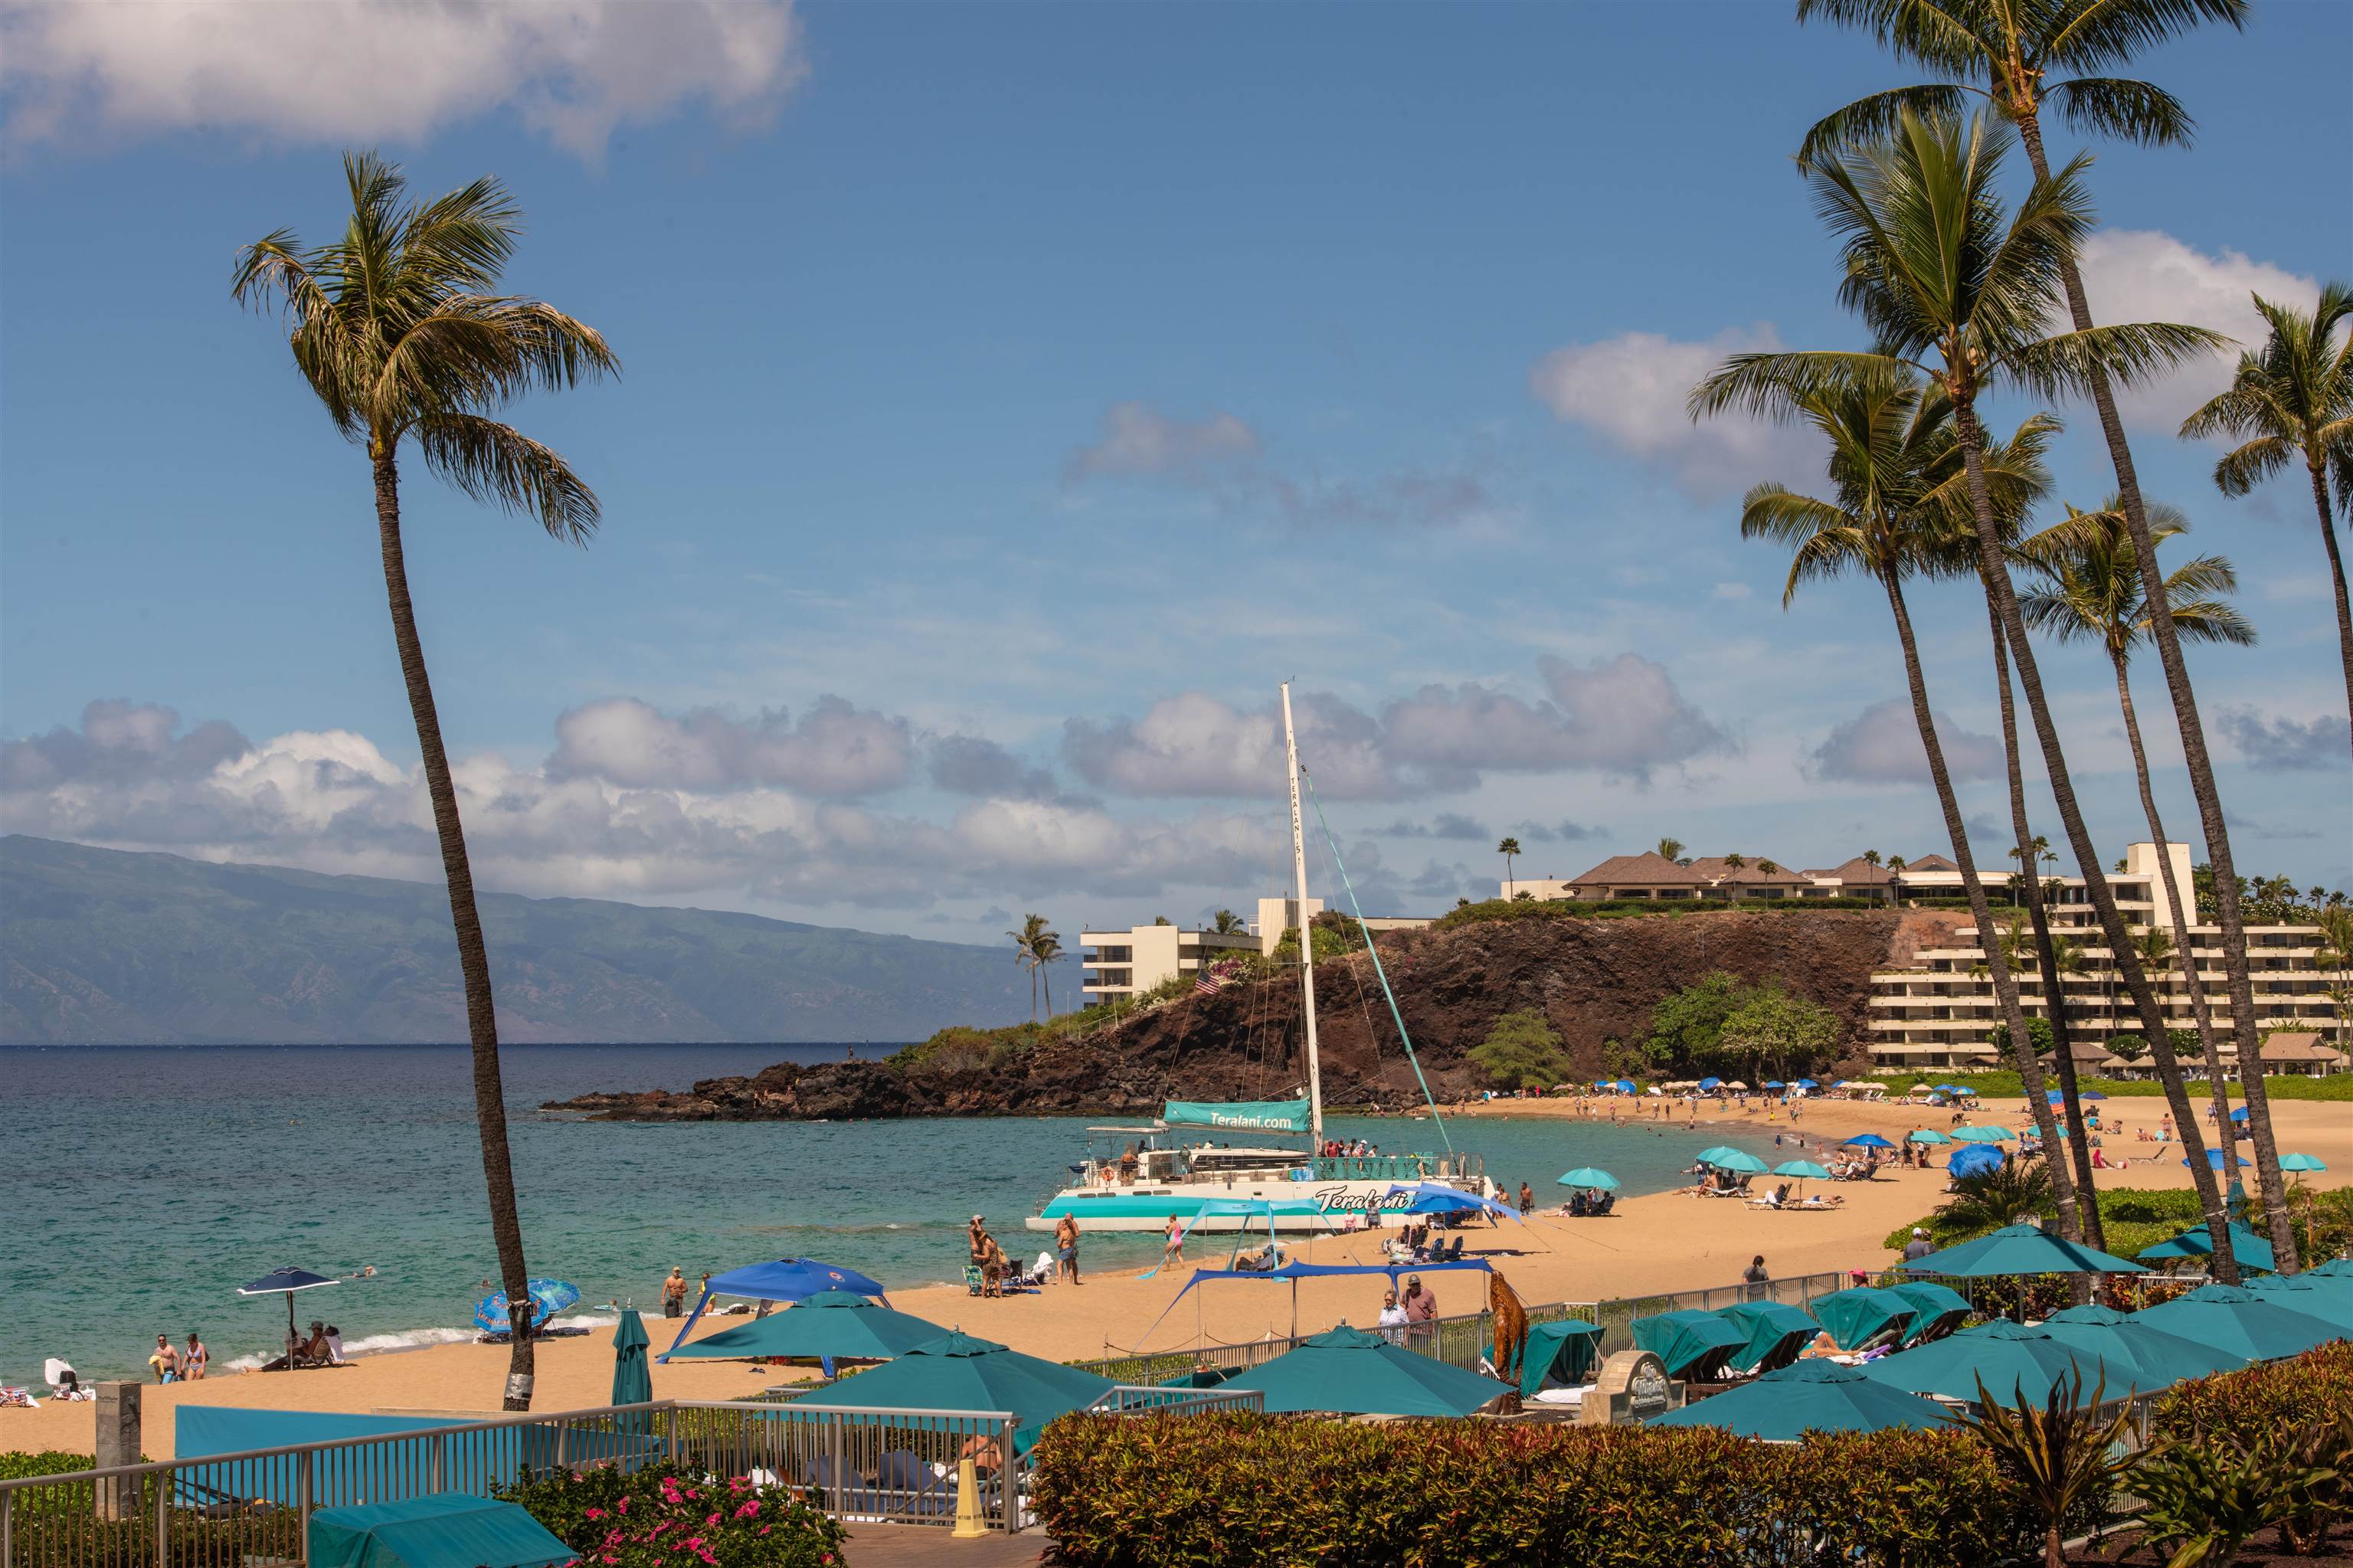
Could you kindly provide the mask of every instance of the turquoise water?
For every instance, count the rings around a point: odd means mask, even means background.
[[[326,1316],[360,1351],[461,1337],[495,1270],[483,1198],[467,1052],[463,1047],[1,1048],[0,1382],[36,1382],[45,1356],[65,1356],[87,1378],[139,1372],[156,1332],[201,1331],[219,1364],[275,1349],[284,1299],[244,1300],[232,1288],[284,1264],[345,1277],[370,1265],[377,1273],[305,1298],[302,1317]],[[674,1087],[788,1059],[838,1059],[844,1046],[511,1046],[502,1053],[519,1192],[532,1272],[573,1280],[590,1307],[615,1300],[650,1305],[672,1264],[694,1276],[765,1258],[805,1255],[853,1266],[896,1287],[956,1278],[964,1258],[964,1221],[978,1211],[1017,1253],[1032,1239],[1018,1231],[1084,1147],[1086,1118],[983,1118],[828,1123],[596,1124],[538,1112],[539,1102],[597,1089]],[[1696,1151],[1725,1134],[1531,1119],[1450,1123],[1459,1146],[1482,1153],[1495,1179],[1556,1197],[1552,1178],[1578,1164],[1610,1169],[1630,1194],[1671,1186]],[[1369,1138],[1389,1151],[1437,1145],[1430,1124],[1337,1118],[1335,1136]],[[1101,1236],[1089,1248],[1096,1267],[1150,1258],[1157,1238]]]

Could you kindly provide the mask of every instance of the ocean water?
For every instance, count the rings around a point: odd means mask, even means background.
[[[324,1316],[362,1352],[459,1339],[495,1275],[465,1047],[0,1047],[0,1382],[37,1382],[44,1357],[63,1355],[87,1378],[139,1373],[156,1333],[201,1332],[219,1364],[276,1352],[284,1298],[241,1299],[233,1287],[286,1264],[347,1280],[298,1301],[303,1320]],[[964,1258],[964,1222],[981,1212],[1017,1254],[1033,1243],[1020,1228],[1085,1147],[1087,1118],[932,1118],[867,1123],[598,1124],[538,1111],[540,1102],[594,1090],[673,1087],[787,1059],[839,1059],[838,1045],[507,1046],[502,1060],[527,1255],[533,1274],[571,1279],[585,1294],[575,1319],[613,1302],[657,1305],[659,1281],[673,1264],[691,1277],[763,1259],[804,1255],[850,1265],[898,1287],[957,1278]],[[1726,1134],[1528,1119],[1450,1122],[1457,1146],[1483,1154],[1491,1176],[1553,1198],[1560,1171],[1590,1163],[1617,1173],[1629,1194],[1672,1186],[1696,1150]],[[1370,1138],[1388,1151],[1438,1146],[1430,1123],[1335,1118],[1335,1136]],[[1157,1238],[1102,1236],[1089,1245],[1090,1263],[1107,1267],[1155,1255]]]

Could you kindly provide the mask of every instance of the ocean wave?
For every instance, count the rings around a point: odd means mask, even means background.
[[[434,1345],[465,1342],[473,1339],[478,1331],[470,1328],[426,1328],[356,1337],[343,1340],[343,1350],[346,1359],[418,1349]],[[269,1351],[241,1355],[221,1363],[226,1372],[255,1371],[283,1352],[274,1348]]]

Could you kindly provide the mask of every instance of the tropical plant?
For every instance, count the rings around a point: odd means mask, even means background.
[[[2341,1050],[2346,1040],[2348,1022],[2353,1022],[2353,910],[2339,906],[2322,909],[2316,918],[2322,936],[2322,945],[2315,957],[2316,967],[2332,976],[2334,981],[2324,989],[2337,1011],[2337,1035]]]
[[[2049,101],[2073,129],[2151,145],[2187,145],[2194,122],[2180,102],[2152,84],[2105,75],[2135,56],[2207,22],[2242,27],[2249,0],[1799,0],[1799,16],[1868,28],[1898,57],[1918,63],[1942,79],[1873,95],[1832,113],[1809,132],[1801,158],[1883,137],[1908,111],[1952,114],[1973,93],[1984,96],[2018,132],[2039,187],[2055,184],[2044,146],[2041,112]],[[2078,356],[2083,375],[2068,377],[2072,388],[2088,394],[2099,420],[2152,610],[2154,636],[2205,842],[2222,876],[2218,915],[2233,1032],[2240,1040],[2254,1039],[2258,1027],[2229,831],[2196,698],[2158,571],[2137,473],[2115,400],[2115,386],[2142,367],[2098,363],[2095,355]],[[2284,1185],[2261,1076],[2246,1091],[2261,1189],[2275,1200]],[[2071,243],[2056,257],[2055,280],[2075,339],[2085,343],[2095,330]],[[2284,1266],[2295,1266],[2292,1233],[2283,1221],[2270,1238]],[[2080,185],[2081,156],[2058,175]],[[2217,1258],[2223,1275],[2232,1274],[2231,1259]],[[2088,877],[2092,865],[2073,844]]]
[[[1496,1086],[1506,1088],[1547,1088],[1567,1079],[1572,1072],[1559,1035],[1541,1011],[1531,1009],[1505,1012],[1496,1019],[1485,1039],[1467,1054]]]
[[[429,201],[412,200],[398,167],[371,154],[345,154],[343,166],[352,213],[342,237],[305,249],[290,229],[279,229],[241,251],[231,287],[237,302],[280,312],[295,364],[342,436],[365,450],[371,465],[381,559],[397,655],[416,729],[449,899],[471,1046],[473,1087],[493,1237],[502,1286],[511,1300],[527,1301],[529,1277],[514,1194],[493,995],[460,814],[409,589],[401,523],[398,456],[407,440],[429,470],[475,500],[533,517],[555,539],[585,544],[600,521],[597,499],[557,452],[491,416],[533,389],[556,390],[619,371],[618,360],[596,332],[546,303],[494,292],[521,231],[521,214],[499,182],[489,177]],[[535,1361],[526,1309],[513,1336],[504,1407],[529,1409]]]
[[[1512,861],[1523,851],[1517,838],[1506,836],[1499,842],[1496,852],[1506,859],[1506,897],[1510,895],[1512,889]]]
[[[2190,951],[2188,906],[2163,846],[2169,842],[2157,805],[2129,676],[2131,653],[2150,638],[2153,622],[2136,549],[2119,504],[2114,500],[2096,513],[2067,507],[2065,518],[2019,543],[2015,553],[2036,573],[2038,583],[2020,596],[2020,610],[2029,626],[2063,641],[2092,641],[2105,653],[2113,673],[2146,821],[2157,847],[2160,880],[2169,906],[2172,943],[2181,951]],[[2257,640],[2253,625],[2227,599],[2236,588],[2235,571],[2224,556],[2200,555],[2161,577],[2177,635],[2188,641],[2248,646]],[[2196,1031],[2218,1117],[2227,1115],[2226,1076],[2211,1008],[2192,969],[2187,979]],[[2170,505],[2150,504],[2149,537],[2158,547],[2189,532],[2189,519]]]
[[[1745,537],[1770,539],[1792,548],[1784,607],[1805,581],[1860,571],[1876,579],[1887,600],[1902,652],[1915,725],[1979,933],[1994,927],[1932,709],[1904,586],[1908,577],[1955,571],[1951,545],[1963,475],[1947,397],[1909,366],[1880,365],[1755,382],[1747,399],[1761,411],[1808,423],[1829,441],[1831,499],[1801,495],[1775,482],[1754,486],[1744,499],[1740,528]],[[2040,418],[2029,419],[1982,470],[2007,505],[2048,482],[2040,458],[2053,426]],[[2018,1039],[2024,1038],[2024,1018],[2010,957],[1991,948],[1990,976],[2000,1011]],[[2039,1062],[2023,1050],[2016,1059],[2042,1135],[2056,1141]],[[2073,1181],[2063,1169],[2058,1180],[2060,1224],[2070,1237],[2082,1236]],[[1713,404],[1711,388],[1739,364],[1737,360],[1694,394],[1695,411]],[[1867,863],[1882,863],[1877,851],[1864,853]]]
[[[1658,842],[1656,852],[1661,857],[1672,862],[1678,860],[1685,847],[1682,841],[1670,837],[1663,837]]]
[[[1736,870],[1744,868],[1746,863],[1746,857],[1737,852],[1726,854],[1723,859],[1727,869]]]
[[[1057,933],[1050,930],[1040,933],[1032,948],[1033,966],[1043,985],[1046,1014],[1050,1018],[1053,1013],[1050,987],[1050,965],[1063,957],[1064,953]]]
[[[2016,1224],[2032,1221],[2052,1212],[2054,1197],[2048,1161],[2013,1157],[1999,1167],[1955,1179],[1953,1194],[1936,1211],[1940,1234],[1950,1234],[1958,1239]]]
[[[750,1568],[816,1568],[841,1563],[847,1531],[841,1523],[772,1476],[715,1478],[701,1470],[662,1461],[626,1472],[617,1466],[534,1474],[526,1467],[514,1483],[492,1488],[496,1497],[518,1504],[577,1554],[580,1563],[618,1568],[700,1568],[721,1563]]]
[[[2215,481],[2224,495],[2242,495],[2300,456],[2306,469],[2330,571],[2348,703],[2353,712],[2353,613],[2331,508],[2331,478],[2337,507],[2353,514],[2353,331],[2333,343],[2338,329],[2353,320],[2353,287],[2335,281],[2324,286],[2311,313],[2253,297],[2271,331],[2262,349],[2242,355],[2231,388],[2209,401],[2184,421],[2180,434],[2187,440],[2223,434],[2242,441],[2216,463]]]
[[[1015,962],[1029,971],[1032,981],[1032,1022],[1037,1020],[1039,980],[1042,966],[1051,959],[1040,952],[1041,946],[1051,940],[1054,955],[1060,954],[1059,934],[1049,929],[1046,916],[1033,913],[1026,916],[1020,927],[1004,933],[1015,943]],[[1167,924],[1163,918],[1155,924]]]
[[[1840,1028],[1838,1016],[1828,1009],[1787,992],[1775,981],[1747,991],[1725,1018],[1717,1037],[1718,1052],[1756,1067],[1770,1060],[1784,1077],[1827,1059],[1837,1044]]]
[[[1221,908],[1214,913],[1211,929],[1216,935],[1241,935],[1246,929],[1245,921],[1231,909]]]
[[[2000,1471],[2022,1494],[2041,1524],[2045,1568],[2065,1568],[2063,1542],[2072,1532],[2105,1520],[2115,1486],[2137,1462],[2123,1443],[2132,1428],[2132,1410],[2126,1403],[2104,1414],[2105,1380],[2094,1385],[2086,1398],[2081,1370],[2053,1383],[2039,1405],[2011,1389],[2008,1402],[1979,1381],[1976,1405],[1954,1424],[1978,1436],[1991,1450]]]
[[[1781,867],[1771,858],[1764,858],[1757,862],[1757,870],[1769,876],[1778,874]]]
[[[2139,1014],[2179,1120],[2192,1115],[2157,1000],[2129,948],[2126,930],[2084,821],[2009,575],[1976,403],[1989,389],[2012,383],[2040,394],[2081,389],[2095,376],[2131,385],[2211,350],[2224,340],[2201,328],[2170,323],[2113,325],[2047,335],[2044,324],[2058,305],[2062,269],[2094,222],[2083,185],[2084,156],[2032,187],[2011,215],[1997,190],[2010,132],[1992,116],[1925,118],[1904,109],[1893,142],[1816,161],[1809,176],[1820,215],[1843,245],[1841,298],[1872,326],[1877,344],[1872,352],[1763,352],[1734,355],[1693,394],[1694,413],[1741,408],[1762,414],[1786,405],[1791,392],[1868,375],[1932,374],[1951,402],[1982,580],[1998,616],[2044,761],[2047,782],[2097,918]],[[2221,1192],[2191,1128],[2183,1137],[2207,1211],[2217,1277],[2235,1280]]]
[[[2153,1542],[2168,1552],[2166,1568],[2198,1568],[2204,1564],[2229,1565],[2249,1537],[2301,1511],[2312,1493],[2335,1478],[2334,1471],[2302,1462],[2300,1433],[2275,1432],[2244,1444],[2212,1436],[2161,1448],[2142,1460],[2133,1473],[2133,1487],[2147,1501],[2137,1521]]]

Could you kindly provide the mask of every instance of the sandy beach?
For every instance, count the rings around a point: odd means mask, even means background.
[[[1884,1235],[1939,1202],[1944,1173],[1892,1170],[1872,1183],[1816,1184],[1846,1199],[1840,1210],[1778,1213],[1672,1192],[1627,1199],[1608,1220],[1569,1220],[1540,1213],[1532,1223],[1470,1230],[1470,1251],[1485,1254],[1527,1303],[1585,1300],[1731,1284],[1759,1252],[1776,1277],[1885,1266]],[[1187,1272],[1124,1270],[1030,1295],[983,1301],[953,1286],[893,1293],[897,1308],[1042,1355],[1070,1360],[1122,1349],[1173,1350],[1205,1341],[1234,1342],[1293,1331],[1293,1289],[1249,1279],[1207,1284],[1168,1311]],[[365,1357],[348,1369],[221,1375],[195,1383],[145,1388],[146,1451],[155,1458],[172,1455],[172,1412],[181,1403],[348,1412],[494,1413],[508,1362],[506,1348],[465,1342]],[[1807,1107],[1793,1128],[1786,1114],[1700,1113],[1700,1128],[1783,1133],[1817,1147],[1871,1130],[1894,1139],[1915,1127],[1946,1127],[1951,1114],[1897,1105],[1822,1100]],[[537,1408],[545,1413],[604,1404],[611,1378],[610,1331],[600,1329],[585,1337],[545,1341],[540,1350]],[[2102,1108],[2126,1128],[2105,1139],[2105,1152],[2132,1163],[2100,1179],[2114,1187],[2188,1187],[2190,1178],[2169,1146],[2137,1140],[2164,1115],[2164,1101],[2154,1097],[2107,1101]],[[2330,1170],[2306,1180],[2335,1188],[2353,1175],[2353,1106],[2297,1100],[2273,1106],[2282,1149],[2319,1156]],[[734,1398],[805,1374],[738,1362],[701,1361],[653,1366],[656,1396],[692,1400]],[[92,1406],[48,1404],[38,1410],[0,1409],[0,1449],[91,1450]],[[1297,1324],[1302,1332],[1376,1317],[1383,1281],[1370,1277],[1308,1281],[1297,1289]],[[1431,1275],[1442,1314],[1473,1310],[1484,1302],[1484,1277]],[[1449,1116],[1577,1117],[1575,1101],[1505,1101]],[[1372,1242],[1329,1235],[1309,1244],[1315,1262],[1376,1262]],[[1989,1101],[1970,1119],[2023,1126],[2022,1101]],[[1015,1215],[991,1217],[1015,1253],[1035,1251]],[[1188,1249],[1188,1264],[1221,1264],[1229,1248],[1208,1241]],[[676,1330],[647,1318],[658,1352]],[[743,1320],[720,1317],[698,1327],[698,1335]],[[1556,1203],[1557,1187],[1538,1198]]]

